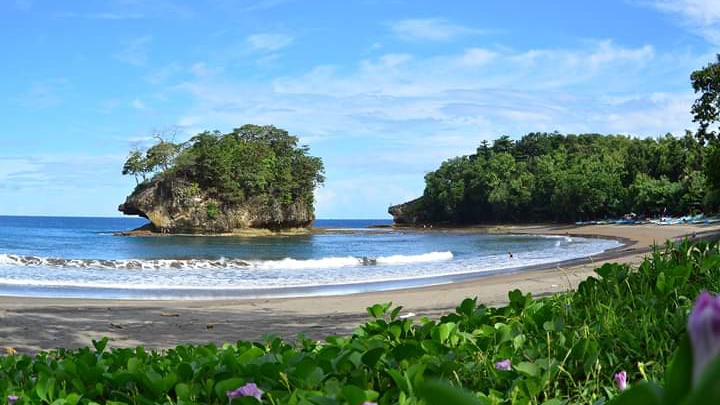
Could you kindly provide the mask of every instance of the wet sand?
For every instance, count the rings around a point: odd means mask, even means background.
[[[108,337],[112,347],[143,345],[150,348],[167,348],[183,343],[195,344],[233,342],[239,340],[262,340],[263,335],[273,334],[292,339],[300,332],[317,339],[330,334],[348,334],[368,317],[364,309],[374,303],[391,301],[404,307],[403,314],[415,313],[415,319],[423,316],[434,317],[451,310],[466,297],[478,297],[479,301],[492,305],[507,302],[507,291],[517,288],[537,296],[566,291],[593,274],[593,269],[607,262],[638,264],[654,243],[660,244],[694,234],[698,237],[713,237],[720,234],[720,224],[712,225],[595,225],[582,227],[567,225],[522,225],[467,228],[453,231],[569,235],[619,238],[625,242],[625,246],[590,259],[557,264],[549,267],[491,276],[455,283],[403,290],[324,297],[242,300],[202,301],[139,301],[24,298],[0,297],[0,347],[12,347],[21,352],[31,352],[59,347],[71,348],[90,345],[93,339]],[[444,232],[440,228],[427,232]]]

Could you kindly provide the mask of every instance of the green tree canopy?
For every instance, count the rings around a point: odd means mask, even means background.
[[[144,179],[161,177],[167,179],[180,178],[197,184],[199,188],[229,203],[241,202],[249,198],[269,198],[287,205],[298,199],[312,205],[314,189],[324,181],[324,170],[321,158],[310,156],[308,147],[298,145],[298,138],[281,129],[271,126],[245,125],[226,134],[206,131],[195,136],[185,143],[177,144],[161,140],[144,153],[137,150],[132,151],[123,168],[123,174],[136,176]]]
[[[663,213],[684,214],[694,210],[715,208],[713,201],[720,200],[720,195],[709,199],[706,178],[703,169],[704,161],[720,161],[720,155],[714,148],[704,147],[690,134],[677,138],[669,134],[655,139],[642,139],[625,136],[592,134],[568,135],[554,133],[531,133],[514,142],[506,135],[491,143],[484,142],[478,147],[476,154],[449,159],[436,170],[427,174],[420,214],[421,220],[433,222],[477,223],[503,221],[565,221],[599,219],[607,217],[617,217],[630,212],[648,215]],[[720,183],[720,174],[711,179]]]
[[[698,135],[699,139],[715,142],[718,138],[718,129],[712,126],[718,122],[720,115],[720,53],[716,62],[710,64],[696,71],[691,74],[691,79],[693,90],[700,96],[694,103],[692,107],[693,120],[699,124]]]

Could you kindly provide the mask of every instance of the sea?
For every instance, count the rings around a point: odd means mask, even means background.
[[[331,219],[317,220],[314,225],[320,231],[308,235],[257,237],[205,236],[114,236],[118,232],[130,230],[147,223],[141,218],[101,218],[0,216],[0,296],[31,297],[119,299],[226,299],[332,295],[408,288],[464,281],[502,272],[526,271],[555,262],[587,258],[621,246],[617,240],[562,236],[484,234],[453,230],[392,229],[388,219],[364,220]]]

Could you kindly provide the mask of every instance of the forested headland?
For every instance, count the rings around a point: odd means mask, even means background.
[[[464,224],[527,221],[548,221],[563,222],[617,218],[629,213],[647,216],[716,213],[720,205],[720,142],[716,126],[720,112],[720,55],[717,61],[691,74],[692,87],[699,96],[691,110],[694,121],[700,125],[696,132],[688,131],[682,136],[666,135],[656,138],[641,138],[625,135],[530,133],[516,140],[504,135],[491,142],[484,141],[473,154],[452,158],[442,163],[438,169],[426,174],[424,194],[416,200],[389,208],[398,223],[453,223]]]
[[[648,215],[698,212],[717,207],[716,193],[708,193],[704,162],[709,151],[691,133],[680,138],[669,135],[656,139],[639,139],[627,136],[594,134],[566,135],[556,133],[529,133],[516,142],[504,135],[491,143],[485,142],[471,155],[453,158],[443,162],[439,168],[425,176],[425,191],[416,209],[424,221],[435,222],[475,223],[501,221],[570,221],[614,217],[631,212]]]

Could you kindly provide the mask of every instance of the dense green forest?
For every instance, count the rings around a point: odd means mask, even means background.
[[[629,136],[592,134],[568,135],[557,133],[530,133],[516,141],[505,135],[491,143],[483,142],[474,154],[448,159],[438,169],[425,175],[425,189],[422,197],[403,208],[403,216],[414,222],[478,223],[508,221],[571,221],[616,218],[631,212],[647,216],[717,212],[720,201],[720,129],[716,127],[720,118],[720,54],[716,61],[692,73],[690,79],[693,89],[698,96],[690,111],[699,128],[695,133],[688,131],[681,138],[670,134],[656,139],[641,139]]]
[[[240,203],[251,197],[271,198],[285,205],[300,200],[312,205],[314,189],[324,181],[322,160],[317,157],[310,156],[308,146],[298,146],[298,138],[281,129],[271,126],[245,125],[226,134],[217,131],[200,133],[184,143],[175,143],[160,139],[158,143],[144,151],[137,149],[131,152],[123,168],[123,174],[135,176],[139,188],[154,179],[172,180],[180,179],[227,203]]]
[[[691,132],[680,138],[669,135],[656,139],[640,139],[627,136],[594,134],[566,135],[555,133],[529,133],[516,142],[504,135],[492,143],[484,142],[473,155],[453,158],[443,162],[439,169],[425,175],[426,186],[419,208],[424,220],[469,223],[501,221],[579,220],[616,217],[632,211],[640,215],[683,214],[715,209],[718,196],[708,190],[704,163],[711,148],[704,146]]]

